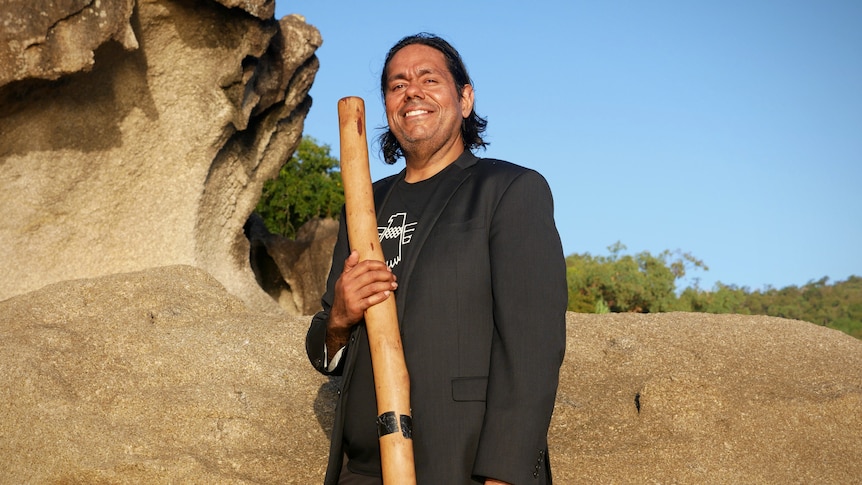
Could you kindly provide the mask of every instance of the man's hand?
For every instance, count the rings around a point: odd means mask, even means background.
[[[498,481],[500,480],[490,479],[486,479],[485,481],[485,485],[511,485],[506,482]]]
[[[341,348],[346,345],[351,327],[360,321],[368,308],[385,300],[398,287],[395,276],[384,262],[373,260],[366,260],[359,263],[359,253],[355,249],[345,261],[344,268],[335,285],[335,291],[333,304],[330,310],[326,342],[328,355],[332,356]]]

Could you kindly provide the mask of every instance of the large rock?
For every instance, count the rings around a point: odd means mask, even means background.
[[[716,315],[686,313],[585,315],[569,313],[568,346],[551,434],[553,446],[551,457],[559,483],[689,483],[693,484],[790,483],[858,483],[862,477],[862,342],[843,333],[809,323],[762,316]]]
[[[233,294],[259,309],[277,310],[276,303],[259,288],[249,267],[249,247],[241,229],[259,199],[262,183],[273,176],[297,146],[311,101],[308,92],[319,64],[313,53],[322,42],[318,31],[296,15],[274,20],[272,0],[195,0],[83,1],[13,0],[0,5],[3,42],[0,48],[0,263],[0,299],[28,292],[53,282],[180,264],[196,266],[213,275]]]
[[[298,318],[279,318],[249,309],[207,274],[188,266],[175,266],[139,273],[60,283],[0,303],[0,442],[0,483],[99,483],[122,484],[187,483],[314,483],[324,473],[327,436],[319,420],[327,418],[332,400],[324,377],[309,368],[302,343],[306,322]]]
[[[127,51],[137,49],[139,45],[130,21],[136,0],[93,1],[89,0],[59,0],[51,2],[28,0],[4,0],[0,12],[0,20],[3,26],[0,32],[0,85],[31,78],[55,80],[64,75],[92,68],[94,63],[94,51],[108,40],[118,41]]]
[[[275,8],[275,0],[215,0],[230,8],[237,8],[245,10],[245,11],[262,19],[267,19],[273,16]]]
[[[322,309],[321,298],[326,288],[326,282],[331,266],[333,250],[337,238],[339,222],[330,218],[315,218],[302,225],[293,239],[271,234],[258,214],[252,214],[246,224],[245,230],[251,247],[251,266],[259,284],[284,310],[293,315],[310,315]]]
[[[175,266],[135,273],[59,283],[0,303],[0,483],[285,483],[308,484],[322,481],[334,398],[334,385],[311,369],[303,349],[308,317],[280,317],[249,309],[213,278],[193,267]],[[857,483],[862,475],[862,341],[810,323],[757,316],[682,314],[634,315],[568,314],[568,347],[550,437],[555,479],[560,483]]]

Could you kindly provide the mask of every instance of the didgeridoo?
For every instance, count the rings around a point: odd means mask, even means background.
[[[378,427],[383,483],[389,485],[416,484],[412,438],[412,421],[410,403],[410,383],[401,340],[394,295],[390,294],[386,300],[368,308],[364,313],[372,361],[378,414]],[[346,97],[339,100],[338,107],[340,134],[341,173],[344,189],[349,245],[358,251],[360,261],[369,259],[385,261],[379,240],[369,165],[364,100],[358,97]]]

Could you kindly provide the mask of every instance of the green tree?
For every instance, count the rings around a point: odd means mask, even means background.
[[[697,268],[708,269],[705,264],[688,253],[665,251],[656,256],[646,251],[633,255],[624,254],[625,246],[618,242],[608,248],[609,256],[593,256],[589,254],[574,254],[567,257],[567,279],[569,287],[569,310],[579,312],[595,312],[608,310],[612,312],[659,312],[679,309],[676,294],[676,281],[684,277],[688,269]]]
[[[858,338],[862,338],[862,277],[851,276],[845,281],[840,281],[830,285],[827,277],[812,281],[801,287],[791,286],[780,289],[768,288],[763,291],[746,293],[745,309],[754,314],[761,314],[802,320],[842,331]]]
[[[750,314],[749,303],[749,294],[747,289],[742,288],[717,282],[712,291],[704,291],[697,287],[686,287],[679,296],[678,309],[684,311],[711,313],[727,313]]]
[[[312,137],[304,136],[296,152],[281,168],[276,178],[265,182],[260,200],[255,210],[262,218],[267,228],[271,233],[293,238],[298,228],[313,217],[330,217],[337,218],[344,203],[343,187],[338,160],[330,155],[330,146],[321,145]]]

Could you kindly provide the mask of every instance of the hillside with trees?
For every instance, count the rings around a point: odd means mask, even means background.
[[[766,315],[801,320],[836,329],[862,339],[862,277],[852,276],[845,281],[830,283],[827,276],[800,287],[792,286],[780,289],[770,288],[758,290],[718,283],[710,290],[699,288],[696,278],[693,285],[680,288],[678,284],[694,271],[708,270],[706,264],[689,253],[666,250],[656,256],[646,251],[627,255],[625,246],[619,242],[608,248],[608,255],[573,254],[566,257],[569,311],[585,313],[630,312],[648,313],[678,311]],[[337,217],[344,202],[343,189],[337,159],[332,156],[328,145],[320,145],[312,138],[304,136],[297,152],[285,163],[276,179],[267,182],[256,210],[271,233],[291,238],[302,224],[315,217]]]
[[[862,277],[855,276],[830,284],[827,276],[800,287],[790,286],[781,289],[769,288],[757,291],[718,282],[712,290],[701,289],[696,283],[680,290],[676,284],[690,271],[696,269],[709,270],[705,264],[688,253],[665,251],[658,255],[643,252],[632,255],[624,253],[626,247],[619,242],[609,248],[609,256],[593,256],[587,253],[570,255],[566,259],[570,311],[592,313],[617,312],[636,312],[645,313],[675,311],[711,313],[729,313],[773,316],[806,321],[839,330],[862,339]]]
[[[811,281],[801,287],[791,286],[780,289],[771,288],[753,291],[735,286],[719,284],[711,291],[701,291],[695,288],[686,288],[679,297],[680,305],[688,311],[714,313],[731,313],[775,316],[806,321],[842,331],[858,338],[862,338],[862,277],[853,275],[844,281],[839,281],[829,284],[827,276],[815,281]]]

